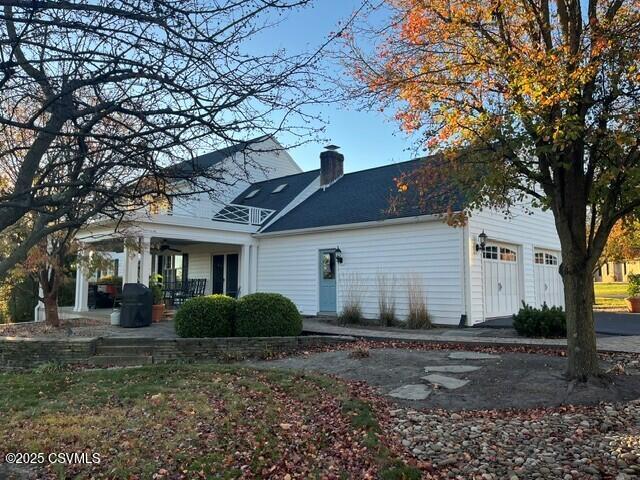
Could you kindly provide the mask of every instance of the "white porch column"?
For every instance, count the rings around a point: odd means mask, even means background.
[[[250,293],[254,293],[258,291],[258,245],[252,245],[251,248],[250,285]]]
[[[152,257],[150,249],[150,237],[143,237],[141,243],[140,273],[140,283],[144,284],[145,286],[149,286],[149,278],[152,273]]]
[[[78,265],[76,272],[75,302],[73,312],[85,312],[89,310],[88,305],[88,296],[89,284],[87,276],[80,265]]]
[[[246,295],[250,293],[250,253],[250,244],[244,244],[241,246],[240,259],[240,296]]]
[[[42,300],[40,300],[44,295],[42,287],[39,285],[38,291],[39,299],[37,304],[34,310],[34,322],[40,322],[45,321],[46,317],[44,309],[44,304]]]
[[[123,285],[127,283],[138,283],[138,252],[133,248],[131,248],[125,245],[124,250],[124,260],[125,264],[124,266]]]

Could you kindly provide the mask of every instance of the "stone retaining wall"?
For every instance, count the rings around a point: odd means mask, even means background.
[[[320,345],[326,345],[354,341],[353,337],[317,335],[319,336],[282,337],[260,337],[252,338],[236,337],[212,339],[158,339],[153,345],[153,363],[162,363],[174,361],[204,361],[212,358],[229,361],[249,357],[260,357],[279,352],[291,352]]]
[[[68,364],[90,364],[102,346],[131,348],[138,346],[145,351],[144,355],[151,355],[154,363],[165,363],[175,361],[196,361],[218,360],[229,361],[252,357],[262,357],[278,352],[292,352],[316,346],[355,341],[353,337],[320,335],[294,337],[266,337],[246,338],[242,337],[222,338],[182,339],[114,337],[98,338],[53,339],[0,337],[0,368],[29,368],[49,362]]]
[[[69,363],[77,363],[85,361],[95,354],[97,339],[91,338],[62,339],[20,338],[8,337],[0,337],[0,368],[27,368],[50,362]]]

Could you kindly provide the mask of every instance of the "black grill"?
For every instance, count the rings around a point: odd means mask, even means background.
[[[122,295],[120,321],[120,326],[127,328],[135,328],[149,326],[152,322],[152,295],[151,290],[142,284],[134,283],[129,283],[124,285]]]

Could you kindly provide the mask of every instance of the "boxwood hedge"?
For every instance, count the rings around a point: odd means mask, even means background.
[[[240,298],[237,303],[236,314],[236,335],[250,337],[289,336],[299,335],[302,331],[302,317],[293,302],[282,295],[274,293],[253,293]]]

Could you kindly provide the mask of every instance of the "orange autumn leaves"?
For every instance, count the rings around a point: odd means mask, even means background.
[[[606,83],[611,75],[622,76],[624,84],[634,89],[640,82],[636,65],[640,59],[638,51],[629,51],[620,40],[632,30],[636,33],[640,18],[638,2],[626,2],[611,19],[607,15],[610,4],[601,1],[596,19],[589,22],[564,18],[562,14],[563,2],[549,2],[549,11],[544,11],[545,2],[530,0],[475,1],[449,0],[388,0],[389,5],[396,11],[396,24],[379,50],[380,70],[363,69],[358,71],[372,91],[402,101],[396,116],[406,131],[424,131],[428,147],[468,145],[479,140],[487,141],[505,130],[530,129],[536,135],[561,148],[567,133],[575,128],[569,115],[548,121],[553,110],[570,110],[595,78]],[[583,31],[577,43],[569,34],[576,29]]]

